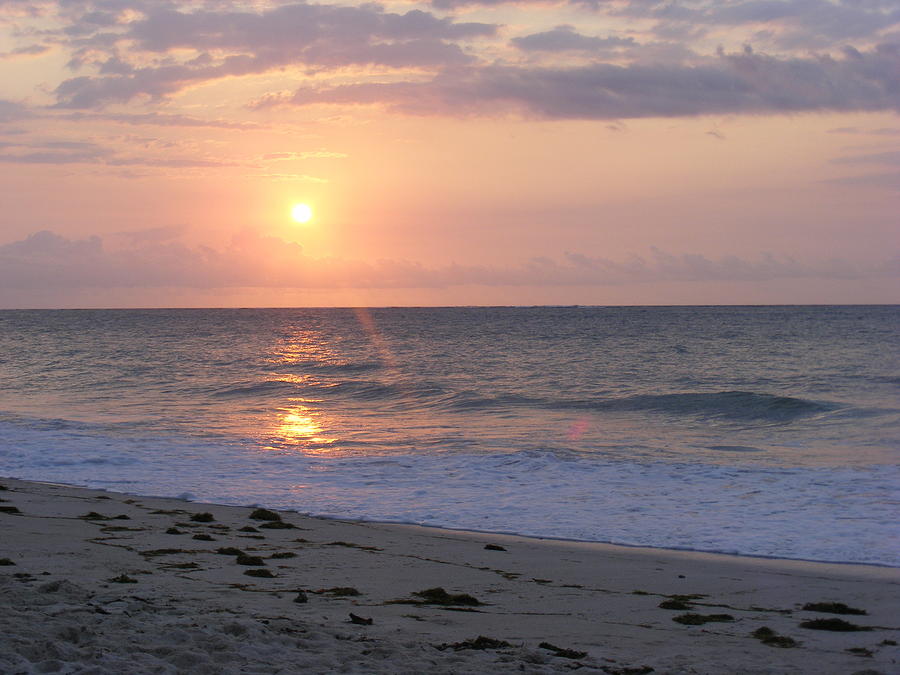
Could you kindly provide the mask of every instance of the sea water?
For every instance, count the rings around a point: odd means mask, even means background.
[[[900,566],[897,536],[900,439],[900,306],[813,307],[602,307],[0,311],[0,475],[228,504],[257,504],[329,517],[410,523],[493,532],[750,555]]]

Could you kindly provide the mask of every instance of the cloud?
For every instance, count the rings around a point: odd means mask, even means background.
[[[514,46],[524,51],[541,52],[580,51],[596,52],[611,50],[617,48],[634,46],[636,42],[632,37],[622,38],[617,36],[599,37],[586,36],[579,33],[571,25],[560,25],[549,31],[535,33],[520,37],[514,38],[511,41]]]
[[[17,48],[7,52],[0,52],[0,60],[6,60],[15,58],[41,55],[49,51],[51,47],[35,44]]]
[[[855,127],[839,127],[839,128],[828,129],[828,133],[843,134],[853,134],[872,135],[891,136],[900,135],[900,128],[888,128],[862,129]]]
[[[842,57],[814,56],[783,59],[746,50],[734,53],[723,52],[694,64],[634,64],[623,66],[606,63],[554,68],[498,65],[447,69],[428,82],[365,83],[317,87],[301,87],[292,96],[268,97],[255,105],[369,104],[378,103],[405,113],[458,115],[505,112],[518,112],[549,119],[615,119],[747,113],[752,114],[821,111],[868,111],[900,109],[900,45],[881,45],[867,52],[851,51]]]
[[[140,156],[122,154],[102,145],[87,141],[68,141],[46,140],[35,142],[8,142],[0,143],[0,163],[11,164],[61,165],[80,164],[102,165],[112,167],[135,166],[171,168],[204,168],[238,166],[243,166],[247,163],[206,157],[179,157],[146,155]]]
[[[850,156],[833,159],[831,163],[840,164],[884,164],[896,166],[900,166],[900,150],[889,151]]]
[[[674,255],[652,248],[648,256],[621,261],[569,252],[558,259],[536,258],[517,266],[497,267],[457,265],[430,268],[416,262],[397,260],[357,261],[307,256],[299,245],[249,232],[241,233],[220,249],[203,246],[190,247],[173,239],[179,232],[167,229],[115,235],[129,245],[109,250],[98,236],[73,241],[49,231],[40,231],[22,240],[0,246],[0,288],[17,289],[160,287],[215,288],[248,287],[283,288],[440,288],[463,285],[518,286],[615,285],[672,281],[761,281],[796,278],[852,279],[900,277],[900,257],[873,266],[836,259],[810,263],[764,254],[754,261],[732,256],[714,259],[698,254]]]
[[[268,153],[260,156],[260,159],[266,161],[283,161],[313,159],[337,159],[349,157],[346,153],[322,150],[315,151],[295,152],[292,151],[284,152]]]
[[[101,73],[66,79],[55,88],[58,108],[91,108],[141,97],[163,98],[194,84],[227,77],[257,74],[292,65],[326,70],[355,65],[374,65],[392,68],[433,68],[468,63],[474,60],[455,41],[494,35],[497,26],[483,23],[462,23],[419,10],[391,14],[375,3],[356,6],[296,3],[257,12],[197,10],[190,12],[151,6],[147,3],[143,17],[111,32],[104,27],[73,42],[77,48],[70,63],[74,68],[97,62]],[[127,53],[117,47],[127,42],[133,46]],[[163,59],[146,56],[165,55]]]
[[[20,103],[8,100],[0,99],[0,123],[5,123],[23,120],[35,116],[27,107]]]
[[[867,174],[830,179],[822,182],[828,184],[855,187],[870,187],[900,191],[900,172],[888,172],[886,173]]]
[[[834,47],[836,42],[850,40],[875,40],[900,23],[900,7],[895,3],[881,0],[865,1],[843,0],[836,2],[832,0],[683,0],[679,3],[657,0],[630,0],[619,5],[608,3],[595,3],[598,9],[606,7],[611,13],[632,18],[654,19],[658,22],[654,30],[660,37],[671,36],[685,30],[693,32],[701,25],[711,29],[735,27],[764,27],[774,45],[783,49],[821,49]]]
[[[219,119],[207,119],[178,114],[172,114],[155,112],[147,113],[129,113],[113,114],[75,112],[55,115],[54,119],[58,118],[75,121],[92,120],[110,121],[130,125],[170,126],[175,127],[199,127],[233,129],[257,129],[263,126],[257,123],[245,121],[235,121]]]

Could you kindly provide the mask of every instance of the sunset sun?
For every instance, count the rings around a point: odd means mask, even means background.
[[[291,215],[293,220],[298,223],[307,223],[312,219],[313,213],[311,208],[308,204],[302,203],[298,203],[293,206],[291,210]]]

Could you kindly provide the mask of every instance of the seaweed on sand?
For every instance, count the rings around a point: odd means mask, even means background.
[[[137,583],[137,580],[124,574],[119,575],[119,576],[109,579],[108,578],[108,582],[117,583]]]
[[[807,603],[801,609],[808,611],[847,615],[868,615],[866,610],[851,607],[841,602],[817,602],[815,603]]]
[[[334,597],[353,597],[361,595],[360,591],[353,587],[334,587],[326,589],[320,589],[313,592],[317,594],[325,594]]]
[[[759,640],[765,645],[782,648],[790,648],[798,646],[798,642],[792,638],[778,634],[766,625],[757,629],[750,634],[754,637]]]
[[[477,650],[498,649],[511,647],[510,643],[505,641],[483,636],[479,636],[476,638],[454,643],[447,643],[439,645],[435,645],[435,648],[441,651],[451,649],[455,651],[468,650]]]
[[[334,541],[330,542],[324,545],[331,546],[336,546],[350,548],[356,548],[361,550],[372,551],[380,551],[384,549],[373,546],[367,546],[356,544],[351,542],[339,541]]]
[[[570,649],[561,648],[548,642],[543,642],[539,644],[540,648],[545,649],[554,653],[554,655],[564,658],[573,659],[580,659],[586,657],[588,652],[582,652]]]
[[[734,621],[734,617],[728,614],[716,614],[704,615],[692,613],[687,613],[675,617],[671,620],[686,625],[702,625],[711,622],[730,622]]]
[[[441,587],[436,587],[413,593],[412,595],[422,599],[418,601],[409,601],[413,604],[461,605],[468,606],[478,606],[484,604],[473,596],[465,593],[453,594],[449,593]]]
[[[262,508],[257,508],[250,514],[249,518],[254,520],[275,521],[281,521],[281,516],[276,512]]]
[[[853,624],[842,619],[834,618],[817,618],[800,623],[800,627],[809,629],[842,632],[869,631],[874,629],[870,627]]]

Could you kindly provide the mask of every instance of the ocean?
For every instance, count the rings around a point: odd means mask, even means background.
[[[224,504],[259,505],[328,517],[417,524],[502,533],[769,557],[900,566],[897,525],[900,513],[900,306],[778,306],[774,307],[513,307],[336,309],[0,310],[0,475]]]

